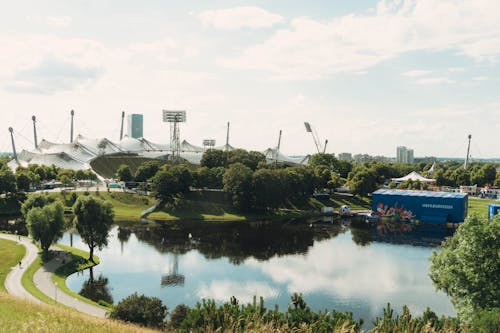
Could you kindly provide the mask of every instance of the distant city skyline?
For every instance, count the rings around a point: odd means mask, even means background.
[[[312,136],[304,130],[304,121],[311,122],[321,141],[329,140],[326,152],[376,155],[395,157],[395,146],[407,146],[417,151],[416,157],[430,156],[459,158],[466,155],[467,135],[472,134],[471,159],[500,157],[500,93],[500,2],[493,0],[463,1],[447,0],[387,1],[365,0],[349,2],[283,0],[267,1],[150,1],[143,3],[128,0],[86,1],[27,0],[6,3],[0,15],[0,144],[0,151],[11,151],[8,127],[14,127],[17,150],[33,150],[32,114],[37,117],[38,141],[69,142],[69,111],[75,109],[75,134],[119,141],[121,112],[144,115],[143,135],[151,141],[169,143],[169,126],[162,122],[162,109],[187,110],[188,121],[180,126],[181,138],[201,147],[207,137],[225,144],[226,122],[231,122],[231,145],[260,152],[277,145],[279,130],[283,131],[280,150],[287,155],[304,155],[316,152]]]

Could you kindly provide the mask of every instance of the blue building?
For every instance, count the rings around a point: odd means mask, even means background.
[[[389,189],[380,189],[372,193],[372,209],[375,214],[382,218],[392,218],[404,220],[417,220],[423,223],[432,223],[439,224],[463,222],[467,215],[468,203],[468,194],[426,191],[397,190]]]
[[[128,115],[128,136],[134,138],[138,139],[143,137],[143,115],[141,114],[132,114]]]
[[[500,210],[500,204],[488,204],[488,218],[491,218],[498,214],[499,214]]]

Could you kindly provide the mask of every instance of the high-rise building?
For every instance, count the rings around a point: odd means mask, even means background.
[[[403,146],[398,146],[397,149],[396,161],[399,163],[411,164],[414,163],[414,153],[413,149],[408,149],[407,147]]]
[[[143,115],[141,114],[132,114],[128,115],[128,136],[134,138],[142,138],[143,136]]]
[[[352,159],[352,155],[351,153],[347,153],[343,152],[345,153],[339,153],[338,158],[339,160],[346,161],[352,161],[353,157]]]
[[[415,163],[414,162],[414,153],[413,149],[408,149],[406,152],[406,163],[411,164]]]

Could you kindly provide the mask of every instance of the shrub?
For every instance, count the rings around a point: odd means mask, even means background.
[[[148,297],[144,295],[140,295],[134,293],[119,302],[110,314],[110,318],[130,322],[149,327],[156,327],[158,328],[163,326],[164,320],[168,312],[167,307],[163,305],[161,299],[154,297]]]

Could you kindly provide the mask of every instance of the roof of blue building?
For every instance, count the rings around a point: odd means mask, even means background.
[[[444,192],[430,191],[419,191],[407,190],[385,189],[380,189],[372,193],[373,194],[391,195],[404,196],[422,197],[445,198],[451,198],[460,199],[464,198],[468,196],[467,194],[459,193]]]

